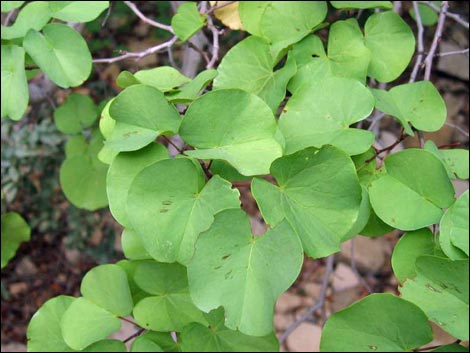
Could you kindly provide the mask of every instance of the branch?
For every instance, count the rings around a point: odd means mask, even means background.
[[[213,23],[213,20],[211,16],[207,16],[207,27],[212,33],[212,56],[209,62],[206,66],[206,69],[210,69],[214,67],[215,64],[218,59],[219,45],[219,32],[218,30]]]
[[[173,28],[171,26],[159,23],[147,17],[139,10],[135,4],[130,1],[124,1],[125,5],[126,5],[143,21],[154,27],[156,27],[167,31],[173,34],[174,34]]]
[[[102,58],[93,60],[94,63],[112,63],[123,60],[127,59],[134,58],[138,60],[144,57],[172,47],[177,40],[176,35],[173,38],[163,43],[157,45],[153,47],[147,48],[146,50],[139,52],[124,52],[124,54],[116,57],[110,58]]]
[[[452,19],[456,22],[460,24],[466,28],[469,29],[469,22],[468,22],[463,19],[457,14],[451,12],[447,12],[446,16]],[[440,8],[432,2],[430,1],[418,1],[428,6],[438,13],[440,12]]]
[[[139,330],[124,340],[123,343],[127,343],[128,342],[134,338],[140,336],[143,332],[147,331],[143,328],[140,328]]]
[[[452,55],[467,54],[469,53],[469,48],[468,48],[461,50],[451,51],[439,53],[434,55],[436,57],[443,57]]]
[[[426,66],[425,69],[424,80],[430,80],[432,66],[433,60],[435,54],[442,35],[443,30],[447,12],[449,5],[448,1],[442,1],[438,22],[436,30],[431,47],[426,58],[424,62]]]
[[[365,164],[369,163],[374,160],[377,156],[384,152],[389,152],[393,150],[393,148],[394,148],[405,139],[409,136],[405,135],[404,128],[402,128],[401,131],[400,136],[395,142],[388,146],[379,150],[376,150],[373,156],[365,161]]]
[[[320,293],[316,303],[305,311],[300,318],[299,318],[286,328],[286,329],[279,339],[280,343],[283,343],[287,338],[301,323],[310,319],[315,312],[323,307],[325,303],[327,290],[329,283],[329,278],[333,270],[334,259],[334,255],[330,255],[326,260],[326,267],[325,272],[323,276],[322,281]]]
[[[227,1],[223,3],[222,4],[213,6],[206,11],[205,14],[210,14],[217,10],[225,7],[237,2],[238,1]]]
[[[454,128],[468,138],[469,136],[469,132],[468,132],[459,126],[452,123],[446,121],[445,124],[446,125],[450,127]]]
[[[418,55],[409,80],[409,84],[415,81],[419,70],[422,67],[424,47],[423,41],[424,35],[424,29],[421,18],[420,12],[418,7],[417,0],[412,2],[415,15],[416,21],[418,29],[418,36],[417,43]]]

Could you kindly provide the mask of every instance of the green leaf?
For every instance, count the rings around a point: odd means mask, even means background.
[[[324,326],[321,339],[320,350],[326,352],[342,352],[346,351],[369,352],[401,352],[410,351],[427,343],[434,338],[426,316],[417,306],[405,300],[389,294],[372,294],[346,308],[331,315]],[[341,338],[337,338],[340,332]]]
[[[192,323],[185,327],[181,333],[182,347],[183,351],[188,352],[279,352],[279,344],[274,333],[261,337],[255,337],[246,335],[238,331],[234,331],[227,328],[224,324],[224,310],[220,308],[204,315],[210,325],[206,326],[199,323]]]
[[[49,6],[52,13],[52,17],[61,20],[65,22],[76,22],[80,23],[93,21],[95,19],[105,10],[109,7],[109,1],[89,1],[85,2],[81,1],[53,1],[49,2]]]
[[[362,193],[353,162],[344,152],[332,146],[327,146],[318,151],[313,148],[305,149],[291,155],[276,160],[271,167],[271,173],[279,186],[274,185],[262,179],[257,178],[253,179],[251,191],[265,220],[269,225],[274,226],[286,219],[302,242],[304,250],[308,255],[314,258],[327,256],[340,250],[340,243],[353,226],[358,218]]]
[[[243,175],[267,174],[272,161],[282,155],[281,147],[274,137],[276,133],[277,125],[271,110],[262,100],[253,94],[240,90],[231,89],[212,91],[195,100],[188,109],[181,125],[179,133],[185,142],[193,146],[197,150],[185,151],[187,155],[201,159],[224,159],[237,169]]]
[[[63,315],[60,324],[64,341],[72,348],[76,350],[81,350],[92,344],[105,338],[112,333],[120,329],[121,323],[119,319],[104,309],[90,301],[84,298],[79,298],[72,302]]]
[[[134,308],[133,314],[136,321],[141,327],[152,330],[159,331],[179,331],[186,325],[192,322],[207,323],[201,311],[193,304],[189,292],[186,268],[178,264],[166,264],[146,261],[138,264],[135,270],[134,277],[135,283],[143,290],[152,295],[141,300],[137,304]]]
[[[29,352],[70,352],[75,351],[67,345],[62,337],[61,324],[61,320],[65,312],[76,299],[72,297],[63,295],[50,299],[41,306],[31,319],[27,331],[27,337],[28,341],[27,346]]]
[[[275,72],[273,70],[276,64],[276,59],[270,52],[270,47],[266,40],[258,37],[251,36],[240,42],[228,51],[222,60],[218,68],[219,74],[214,81],[214,89],[223,89],[238,88],[257,95],[265,101],[275,113],[286,93],[286,87],[290,79],[296,72],[296,66],[295,61],[291,59],[280,69]]]
[[[133,343],[131,347],[131,352],[155,352],[157,348],[165,352],[181,352],[181,339],[179,342],[175,342],[169,333],[159,332],[150,331],[138,337]]]
[[[87,142],[85,137],[82,135],[75,135],[77,136],[73,136],[69,137],[65,145],[65,154],[67,158],[70,158],[77,155],[82,155],[87,153],[89,146]]]
[[[220,160],[215,160],[211,165],[211,172],[218,175],[226,180],[231,181],[235,181],[250,180],[253,178],[241,175],[238,171],[229,164],[227,162]]]
[[[404,230],[416,230],[439,222],[443,213],[441,208],[446,208],[454,203],[454,189],[440,160],[428,151],[417,149],[408,149],[391,155],[385,159],[386,175],[373,182],[369,188],[370,201],[377,215],[386,223],[393,227]]]
[[[400,239],[396,245],[393,252],[391,262],[394,274],[402,284],[406,279],[415,277],[417,273],[415,263],[418,257],[425,255],[435,255],[435,249],[436,247],[433,234],[429,229],[425,228],[416,231],[405,233]]]
[[[400,76],[407,67],[413,55],[415,48],[415,39],[412,30],[398,14],[392,11],[381,12],[376,13],[369,17],[365,25],[365,42],[366,46],[371,52],[371,62],[367,74],[381,82],[389,82],[394,80]]]
[[[203,311],[208,312],[221,306],[225,308],[226,326],[233,330],[238,330],[245,334],[255,336],[264,336],[270,334],[273,330],[272,318],[275,301],[279,295],[289,288],[299,274],[303,260],[303,254],[300,242],[286,221],[267,231],[262,237],[252,237],[248,216],[239,208],[218,213],[210,229],[199,236],[194,257],[188,267],[188,275],[191,294],[195,304]]]
[[[25,1],[2,1],[1,4],[1,12],[8,12],[16,8],[18,8],[22,6]]]
[[[130,352],[164,352],[163,350],[157,343],[143,335],[136,338],[132,343]]]
[[[92,344],[84,349],[83,352],[127,352],[125,344],[121,341],[116,339],[105,339]]]
[[[173,103],[187,103],[192,101],[199,97],[201,91],[218,75],[218,71],[214,69],[209,69],[201,72],[190,82],[188,84],[173,92],[170,92],[167,96],[168,100]]]
[[[348,231],[346,235],[342,237],[341,241],[345,241],[351,239],[360,233],[363,228],[367,225],[370,217],[371,208],[369,200],[368,192],[366,187],[361,185],[362,191],[362,196],[357,219],[352,228]]]
[[[25,37],[29,30],[39,31],[48,23],[51,18],[48,2],[46,1],[35,1],[27,4],[21,9],[13,25],[6,27],[2,25],[1,28],[1,38],[9,40]]]
[[[426,4],[418,4],[418,9],[420,16],[421,19],[421,23],[426,26],[432,26],[436,24],[438,20],[438,14],[431,7]],[[409,12],[411,17],[416,21],[416,15],[414,9],[415,8],[411,8]],[[441,1],[432,1],[435,5],[440,6]]]
[[[186,2],[178,6],[177,13],[173,17],[171,21],[171,25],[175,33],[182,41],[186,41],[191,37],[205,25],[206,15],[201,15],[199,11],[195,2]]]
[[[105,139],[109,139],[111,136],[116,124],[116,122],[109,114],[109,108],[112,103],[114,100],[114,98],[107,102],[101,112],[101,114],[99,122],[99,128],[102,135]]]
[[[451,179],[469,179],[469,151],[464,149],[439,149],[436,145],[431,139],[425,142],[424,148],[438,157],[442,162],[447,170],[448,174]]]
[[[144,147],[156,139],[159,135],[177,132],[180,122],[180,117],[175,107],[168,102],[162,93],[153,87],[145,85],[139,84],[128,87],[117,96],[111,104],[109,110],[109,114],[117,122],[111,134],[106,143],[110,147],[118,151],[133,151]]]
[[[128,194],[127,211],[132,227],[140,236],[149,254],[158,261],[165,262],[179,262],[186,265],[192,257],[197,236],[209,227],[215,214],[226,209],[239,207],[240,202],[238,190],[231,188],[231,184],[218,176],[214,176],[205,184],[202,169],[193,160],[183,158],[165,160],[155,163],[141,171],[133,180]]]
[[[94,133],[89,146],[83,154],[75,154],[65,159],[60,168],[60,183],[63,191],[69,201],[77,207],[89,210],[95,210],[104,207],[108,204],[106,193],[106,177],[108,166],[98,160],[97,155],[103,144],[102,137],[98,134]]]
[[[26,51],[45,74],[60,87],[65,88],[82,84],[90,74],[92,66],[92,59],[85,40],[73,29],[69,26],[57,23],[54,23],[44,26],[42,34],[34,30],[30,30],[24,39],[23,44]]]
[[[128,281],[129,287],[131,291],[134,307],[138,302],[144,298],[151,296],[151,295],[143,290],[135,283],[134,278],[135,271],[137,267],[140,263],[144,262],[144,260],[122,260],[118,262],[117,261],[116,265],[120,266],[126,273]]]
[[[452,246],[457,248],[465,253],[468,258],[469,252],[469,192],[467,189],[445,213],[440,222],[440,240],[442,249],[450,259],[460,259],[460,256],[455,256],[453,250],[449,251],[445,245],[442,245],[443,242],[446,243],[450,242]]]
[[[330,29],[328,43],[328,57],[324,52],[323,45],[318,37],[314,36],[310,36],[294,46],[294,48],[298,46],[297,50],[292,52],[292,55],[297,56],[296,60],[306,61],[289,84],[289,90],[293,93],[305,83],[309,84],[314,81],[329,76],[352,78],[365,83],[368,68],[370,61],[370,50],[364,45],[364,38],[356,19],[349,19],[344,21],[337,21],[333,23]]]
[[[339,9],[359,9],[380,8],[387,9],[391,10],[393,8],[393,4],[389,1],[330,1],[331,5],[336,8]]]
[[[152,143],[140,150],[132,152],[121,152],[110,165],[107,177],[106,187],[110,210],[114,218],[124,227],[130,227],[131,223],[128,217],[126,209],[128,192],[134,178],[145,168],[160,160],[168,158],[168,150],[162,145],[158,143]]]
[[[468,352],[468,349],[459,344],[455,343],[450,344],[441,346],[438,348],[431,351],[432,352]]]
[[[114,264],[107,264],[98,266],[90,270],[83,278],[80,289],[83,297],[87,299],[117,316],[127,316],[131,313],[133,305],[126,274],[122,268]]]
[[[91,126],[96,120],[98,116],[98,112],[96,106],[93,101],[89,96],[76,93],[71,93],[67,98],[64,104],[57,108],[54,112],[54,120],[58,130],[66,134],[75,134],[80,133],[83,129]]]
[[[445,103],[437,90],[431,82],[427,81],[422,81],[394,86],[390,91],[371,89],[376,99],[376,108],[385,113],[393,116],[397,118],[411,137],[414,133],[407,123],[411,123],[416,129],[424,131],[438,131],[444,124],[447,114]]]
[[[301,86],[289,100],[280,117],[279,126],[286,142],[285,153],[292,153],[311,146],[319,148],[326,144],[331,144],[351,154],[359,154],[368,150],[374,141],[374,135],[369,131],[348,128],[350,125],[366,118],[372,111],[374,104],[374,98],[370,93],[360,82],[350,79],[332,77],[309,84]]]
[[[138,260],[151,259],[153,258],[149,255],[141,238],[136,232],[127,228],[123,230],[121,237],[121,241],[123,252],[126,258],[133,260]]]
[[[1,268],[6,266],[10,259],[14,257],[18,248],[22,242],[30,240],[31,233],[31,229],[21,215],[15,212],[9,212],[1,215]]]
[[[395,229],[382,221],[376,214],[374,210],[371,205],[369,218],[367,223],[364,228],[360,232],[360,234],[365,236],[372,237],[383,235],[392,231]],[[369,199],[370,204],[370,198],[368,195]]]
[[[1,89],[1,118],[8,117],[13,120],[20,120],[25,112],[28,105],[29,96],[28,85],[24,68],[25,54],[24,49],[15,45],[1,45],[1,87],[8,87],[8,89]]]
[[[461,260],[453,261],[439,257],[429,256],[420,256],[416,262],[417,277],[406,281],[403,286],[399,288],[403,298],[414,303],[422,309],[430,319],[451,335],[464,341],[469,339],[469,264],[468,260]]]
[[[141,70],[134,74],[134,77],[141,83],[155,88],[162,92],[166,92],[170,91],[175,88],[191,81],[191,79],[183,75],[179,71],[172,67],[168,66],[162,66],[151,69],[145,70]]]
[[[327,12],[327,5],[325,1],[317,1],[313,2],[299,1],[294,2],[282,1],[252,1],[248,2],[239,2],[239,9],[240,18],[246,30],[251,34],[265,38],[272,46],[272,51],[274,58],[284,48],[299,41],[308,34],[325,19]]]
[[[131,72],[127,71],[121,71],[117,77],[116,79],[116,83],[119,87],[124,88],[141,83],[137,79]]]

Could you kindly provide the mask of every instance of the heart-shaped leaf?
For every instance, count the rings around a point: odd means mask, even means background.
[[[179,5],[177,12],[172,18],[171,25],[176,34],[182,41],[186,41],[191,37],[205,25],[205,15],[201,15],[199,11],[195,2],[187,2]]]
[[[2,25],[1,28],[1,38],[8,40],[25,37],[29,30],[39,31],[48,23],[51,18],[51,12],[49,8],[49,2],[45,1],[35,1],[27,4],[21,9],[13,25],[7,27]]]

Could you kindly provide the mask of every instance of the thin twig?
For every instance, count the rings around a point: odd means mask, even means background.
[[[174,45],[178,38],[175,35],[173,38],[165,42],[149,48],[140,52],[124,52],[124,54],[116,57],[110,58],[102,58],[93,60],[94,63],[113,63],[115,62],[133,58],[136,60],[138,60],[146,56],[156,53],[165,49],[169,48]]]
[[[468,54],[469,52],[469,48],[465,48],[467,49],[452,51],[444,52],[435,54],[435,57],[443,57],[453,55]]]
[[[217,10],[225,7],[237,2],[238,1],[227,1],[223,3],[222,4],[213,6],[208,9],[206,13],[205,11],[206,14],[210,14]],[[218,1],[217,2],[218,4]]]
[[[209,69],[213,68],[218,59],[219,47],[219,31],[215,26],[213,23],[213,18],[209,15],[207,18],[207,27],[212,33],[212,56],[210,60],[207,64],[205,69]]]
[[[446,125],[450,127],[454,128],[468,138],[469,136],[469,132],[465,130],[459,126],[452,123],[446,121],[445,124]]]
[[[404,128],[402,128],[401,131],[400,136],[395,142],[390,145],[379,150],[376,150],[373,156],[365,161],[365,164],[369,163],[375,159],[376,157],[384,152],[389,152],[393,150],[393,148],[394,148],[405,139],[409,136],[404,132]]]
[[[138,326],[135,322],[124,317],[120,316],[119,318],[124,321],[125,321],[136,326]]]
[[[290,325],[288,326],[279,339],[280,343],[283,343],[287,338],[301,323],[311,319],[313,314],[318,310],[324,306],[326,298],[327,291],[329,284],[329,279],[331,274],[333,270],[334,259],[334,255],[330,255],[326,260],[326,265],[325,272],[323,275],[321,287],[319,296],[316,303],[305,311],[300,318],[299,318]]]
[[[419,348],[414,349],[413,352],[421,352],[431,350],[435,350],[433,349],[439,348],[443,346],[442,344],[438,345],[430,346]],[[460,344],[461,340],[457,340],[453,342],[451,343],[453,344]]]
[[[14,9],[13,9],[9,12],[8,12],[6,16],[3,24],[4,26],[8,26],[11,20],[15,15],[18,11],[18,9],[16,8]]]
[[[355,240],[354,238],[350,240],[351,245],[351,249],[350,254],[351,258],[350,262],[351,268],[354,273],[363,286],[368,292],[369,294],[374,292],[370,286],[367,282],[361,275],[357,269],[355,258]]]
[[[411,83],[415,81],[419,70],[422,66],[423,62],[424,42],[423,37],[424,39],[424,28],[422,23],[421,16],[418,5],[417,0],[412,2],[416,20],[418,30],[417,43],[418,54],[416,60],[414,67],[410,76],[409,83]]]
[[[204,59],[205,60],[207,65],[210,63],[210,59],[205,51],[200,48],[196,45],[190,41],[188,41],[188,46],[192,49],[193,49],[199,53]]]
[[[170,145],[174,147],[180,154],[184,154],[184,150],[183,150],[179,147],[169,138],[167,136],[161,135],[160,137],[164,140]]]
[[[460,24],[466,28],[469,29],[469,22],[468,22],[463,19],[457,14],[451,12],[447,12],[446,16],[449,18],[453,19],[456,22]],[[429,1],[418,1],[421,3],[425,4],[431,8],[435,11],[439,13],[440,11],[440,7],[434,4],[433,2]]]
[[[434,56],[441,38],[446,18],[447,8],[448,10],[449,5],[448,1],[442,1],[436,31],[432,42],[431,47],[424,61],[425,65],[425,69],[424,80],[430,80],[431,72]]]
[[[457,142],[455,143],[439,145],[438,148],[439,149],[453,149],[453,148],[461,146],[462,144],[461,142]]]
[[[139,330],[124,340],[123,343],[127,343],[128,342],[134,338],[140,336],[143,332],[147,331],[143,328],[140,328]]]
[[[143,21],[154,27],[156,27],[167,31],[173,34],[174,34],[173,28],[171,26],[160,23],[151,19],[147,17],[139,10],[135,4],[130,1],[124,1],[125,4]]]

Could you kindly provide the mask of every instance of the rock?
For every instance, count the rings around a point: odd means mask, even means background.
[[[293,321],[293,316],[290,314],[284,314],[276,313],[274,316],[274,326],[276,330],[280,331],[284,331]]]
[[[13,283],[8,286],[9,293],[13,296],[16,296],[27,291],[28,289],[28,285],[24,282],[16,282],[18,283]]]
[[[363,295],[363,291],[361,287],[353,287],[334,294],[331,301],[331,306],[330,308],[332,313],[336,312],[346,307],[360,299]]]
[[[276,303],[276,313],[281,313],[279,314],[287,313],[287,312],[295,310],[297,308],[302,305],[302,297],[296,295],[288,292],[284,292],[279,298]]]
[[[388,251],[389,244],[387,242],[383,237],[371,238],[363,236],[358,236],[353,239],[348,241],[341,244],[340,260],[350,264],[351,258],[351,241],[354,240],[355,244],[354,249],[354,256],[357,269],[364,272],[378,272],[384,264],[385,260],[385,255]]]
[[[289,351],[296,352],[320,352],[320,341],[322,329],[319,326],[304,322],[299,325],[299,327],[290,334],[287,339],[287,346],[289,349]]]
[[[355,286],[359,285],[359,280],[353,270],[348,266],[342,263],[339,263],[334,272],[332,286],[335,292],[343,291],[343,290],[355,287]]]
[[[80,251],[77,249],[70,249],[66,247],[68,246],[64,246],[64,255],[67,261],[72,265],[78,265],[80,261],[81,255]]]
[[[321,285],[316,283],[308,283],[304,286],[304,290],[308,297],[310,297],[316,299],[319,297],[321,289]]]
[[[439,57],[439,61],[437,66],[438,70],[443,71],[451,75],[456,76],[465,80],[469,80],[469,75],[468,54],[461,54],[457,55],[452,55],[441,57]],[[442,53],[461,50],[464,49],[450,42],[443,41],[440,44],[439,52]]]
[[[16,266],[15,269],[16,274],[21,277],[35,275],[38,271],[37,267],[36,266],[32,261],[29,256],[24,256]]]

